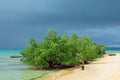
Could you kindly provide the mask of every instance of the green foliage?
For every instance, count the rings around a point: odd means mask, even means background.
[[[100,55],[106,54],[105,53],[106,46],[102,44],[96,44],[99,56]]]
[[[31,37],[29,45],[23,50],[21,51],[21,55],[24,57],[21,59],[21,63],[22,62],[29,65],[36,67],[38,69],[46,67],[52,68],[66,66],[73,66],[80,65],[81,62],[87,63],[87,62],[92,60],[96,58],[100,55],[105,53],[105,49],[106,47],[104,45],[95,43],[91,41],[91,40],[88,36],[84,35],[83,35],[79,37],[76,33],[72,33],[72,34],[69,38],[66,34],[62,36],[59,36],[55,30],[49,30],[44,39],[45,40],[37,43],[36,43],[33,37],[32,39]]]
[[[27,49],[21,51],[21,55],[23,55],[23,58],[20,60],[24,63],[26,63],[30,65],[35,65],[35,60],[34,60],[36,55],[36,51],[37,45],[33,37],[32,39],[31,37],[29,45],[25,48]]]

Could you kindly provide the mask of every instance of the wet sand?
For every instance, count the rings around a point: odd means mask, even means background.
[[[48,75],[46,76],[47,80],[120,80],[120,52],[119,54],[115,53],[118,55],[114,56],[110,56],[106,55],[105,56],[104,58],[101,58],[94,62],[90,64],[86,65],[85,66],[85,70],[81,70],[81,68],[76,68],[61,70],[56,73],[52,74],[48,76]]]

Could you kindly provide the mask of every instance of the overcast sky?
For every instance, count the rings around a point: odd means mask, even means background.
[[[120,45],[120,0],[0,0],[0,48],[24,48],[29,42],[29,38],[33,37],[38,41],[42,40],[44,36],[49,29],[54,29],[60,34],[69,34],[75,31],[78,35],[85,34],[89,35],[92,39],[92,40],[96,42],[105,44],[108,46],[116,45]]]

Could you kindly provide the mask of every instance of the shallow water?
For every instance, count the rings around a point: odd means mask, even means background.
[[[52,71],[38,70],[31,70],[29,66],[26,65],[21,63],[19,59],[20,58],[10,58],[11,55],[20,55],[20,50],[0,50],[0,80],[28,80],[39,77],[43,76],[43,75],[51,72]]]
[[[106,49],[106,53],[120,53],[120,47],[107,47]]]
[[[4,49],[1,49],[0,52],[0,80],[29,80],[40,77],[46,74],[54,72],[54,71],[37,70],[31,70],[29,66],[26,65],[21,63],[19,59],[20,58],[10,58],[10,56],[19,55],[20,55],[20,53],[21,49],[11,49],[13,50],[6,49],[8,50]],[[120,52],[120,49],[119,48],[115,49],[117,48],[108,48],[106,51],[106,53],[109,53]]]

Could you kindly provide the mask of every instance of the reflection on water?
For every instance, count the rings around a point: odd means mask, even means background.
[[[37,70],[32,70],[29,68],[30,67],[26,65],[21,63],[19,59],[20,58],[10,58],[10,56],[8,56],[5,52],[4,55],[2,51],[2,54],[0,51],[0,80],[29,80],[33,78],[43,76],[41,75],[46,74],[50,72],[51,71]],[[16,53],[17,55],[19,54],[17,53]],[[15,52],[14,53],[15,55]]]

